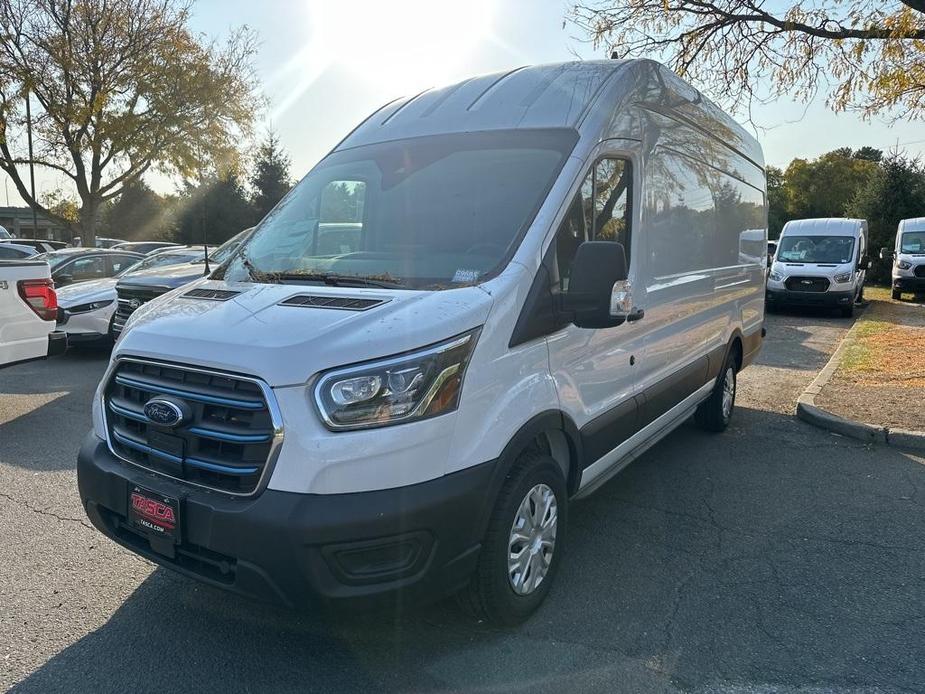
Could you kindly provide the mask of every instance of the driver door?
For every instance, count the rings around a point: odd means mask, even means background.
[[[604,329],[586,329],[570,324],[547,338],[551,370],[559,396],[560,405],[580,429],[585,465],[591,465],[611,451],[637,431],[638,417],[636,400],[637,362],[643,358],[644,338],[638,322],[626,322],[618,326]],[[634,165],[628,154],[606,153],[594,160],[574,197],[554,239],[560,291],[567,291],[571,263],[580,242],[594,240],[622,243],[627,257],[630,283],[636,283],[640,254],[634,251]],[[606,463],[591,473],[595,476],[609,467]]]

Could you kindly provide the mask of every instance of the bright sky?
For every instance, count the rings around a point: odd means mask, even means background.
[[[271,105],[266,115],[292,159],[292,176],[300,178],[367,114],[393,98],[472,75],[512,68],[520,65],[607,56],[578,39],[575,27],[562,24],[570,2],[563,0],[263,0],[199,0],[193,10],[193,29],[214,37],[224,37],[231,28],[245,24],[259,32],[261,44],[256,67]],[[919,123],[866,122],[850,114],[833,114],[820,103],[806,108],[803,104],[781,103],[757,108],[752,117],[767,130],[757,132],[769,164],[785,165],[795,157],[813,157],[837,147],[869,145],[887,150],[898,144],[913,156],[925,152],[925,128]],[[55,177],[40,176],[37,185],[39,192],[56,188]],[[173,191],[172,181],[153,178],[148,181],[161,192]],[[10,204],[21,204],[10,184]]]

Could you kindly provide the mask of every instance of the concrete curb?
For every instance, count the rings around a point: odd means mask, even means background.
[[[816,406],[815,398],[834,375],[844,353],[858,329],[859,322],[855,321],[830,359],[812,382],[798,398],[795,415],[799,419],[820,428],[868,443],[878,443],[906,450],[925,451],[925,432],[914,431],[877,426],[852,420],[836,415]]]

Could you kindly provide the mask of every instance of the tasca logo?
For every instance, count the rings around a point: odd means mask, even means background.
[[[148,498],[138,493],[132,493],[131,497],[131,501],[133,508],[140,516],[168,529],[175,527],[176,519],[173,509],[168,505],[153,499]]]

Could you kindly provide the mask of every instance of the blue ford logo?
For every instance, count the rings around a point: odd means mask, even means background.
[[[144,406],[143,410],[146,417],[153,423],[158,425],[171,427],[176,426],[188,419],[188,406],[184,403],[180,403],[160,397],[156,397],[148,401]]]

